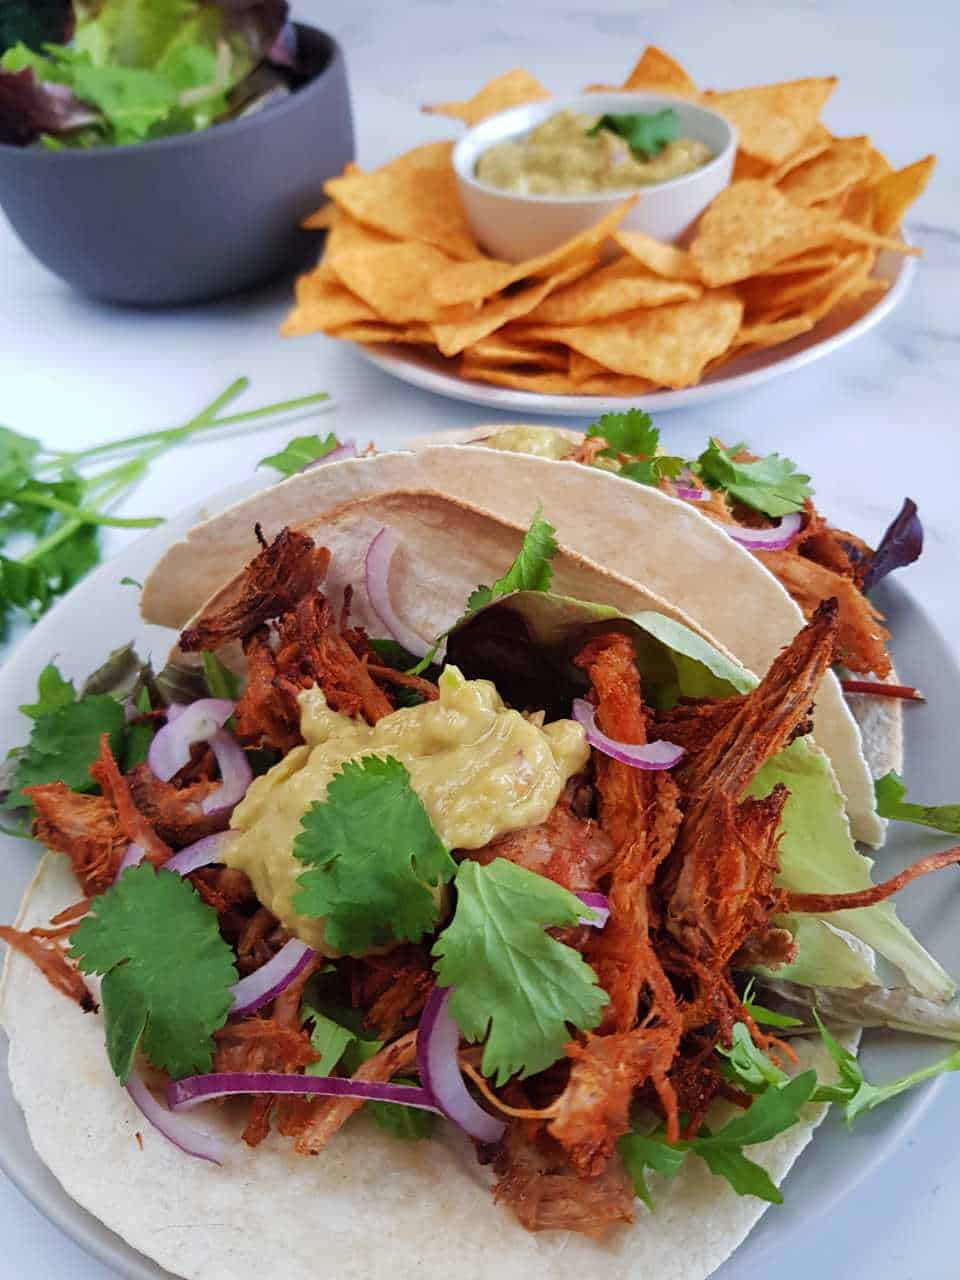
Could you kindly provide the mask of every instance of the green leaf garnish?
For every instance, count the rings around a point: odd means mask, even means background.
[[[435,1128],[437,1117],[433,1112],[403,1105],[374,1102],[368,1106],[377,1125],[388,1132],[396,1139],[406,1141],[417,1141],[430,1138]],[[407,1077],[393,1077],[392,1084],[415,1085],[417,1082]]]
[[[576,924],[584,909],[574,894],[542,876],[499,857],[485,867],[469,859],[461,863],[456,876],[457,905],[453,919],[439,936],[433,948],[439,983],[454,987],[448,1008],[467,1039],[475,1042],[486,1039],[481,1070],[501,1084],[517,1072],[523,1078],[545,1069],[558,1059],[570,1037],[570,1026],[586,1031],[597,1025],[608,996],[597,984],[596,975],[575,950],[553,939],[545,930],[550,927]]]
[[[680,133],[679,117],[674,109],[669,107],[654,113],[609,113],[602,115],[595,125],[586,131],[589,137],[595,135],[603,128],[625,139],[636,157],[642,161],[648,160],[661,152],[667,144],[677,139]]]
[[[660,434],[647,413],[636,408],[622,412],[608,413],[589,426],[586,433],[588,438],[603,438],[608,444],[599,454],[597,458],[610,459],[620,463],[617,472],[621,477],[656,487],[663,478],[675,479],[684,467],[683,458],[657,454]]]
[[[75,702],[77,697],[73,682],[64,679],[55,664],[49,663],[41,672],[38,678],[37,695],[37,702],[33,704],[22,704],[18,709],[32,719],[37,720]]]
[[[201,654],[202,667],[205,681],[211,697],[232,701],[236,701],[240,696],[241,684],[239,678],[212,651],[203,650]]]
[[[108,1053],[112,1068],[123,1084],[128,1079],[139,1043],[152,1064],[177,1078],[211,1070],[213,1051],[212,1034],[225,1024],[232,1005],[231,985],[238,981],[231,950],[220,934],[217,915],[179,875],[146,864],[126,870],[115,885],[92,901],[90,913],[73,933],[71,955],[83,973],[101,975]]]
[[[148,719],[141,723],[132,723],[128,725],[122,765],[125,773],[139,765],[146,762],[154,734],[154,726]],[[149,689],[145,684],[137,694],[134,700],[134,706],[139,713],[146,715],[152,710],[151,698]]]
[[[766,1025],[785,1029],[803,1026],[803,1020],[774,1011],[754,1002],[752,997],[757,980],[752,977],[748,983],[742,999],[742,1008],[760,1025]],[[734,1030],[736,1034],[736,1025]]]
[[[281,472],[283,476],[289,477],[301,471],[310,463],[327,455],[339,446],[339,441],[333,433],[328,433],[323,439],[318,435],[303,436],[294,438],[280,451],[262,458],[257,465],[271,467]]]
[[[716,439],[711,439],[709,446],[699,457],[692,468],[709,487],[726,491],[736,501],[772,517],[778,517],[803,509],[805,499],[811,496],[814,490],[809,486],[810,476],[798,473],[794,462],[775,453],[751,462],[736,462],[733,457],[746,447],[741,443],[726,451]]]
[[[301,831],[294,843],[294,855],[308,868],[299,877],[300,890],[293,901],[296,911],[324,920],[325,937],[336,950],[353,955],[398,940],[416,941],[435,927],[439,912],[433,888],[452,879],[457,867],[434,828],[403,764],[394,758],[369,755],[357,762],[347,761],[329,784],[325,801],[313,803],[302,818]]]
[[[895,771],[891,771],[874,782],[878,816],[930,827],[955,835],[960,835],[960,804],[951,804],[931,806],[902,802],[908,791],[900,775]]]
[[[466,614],[475,612],[500,596],[523,590],[549,591],[552,580],[553,572],[549,562],[556,555],[558,548],[554,529],[542,516],[542,505],[538,505],[531,524],[524,537],[520,551],[512,564],[503,576],[494,582],[493,587],[479,586],[468,598]]]

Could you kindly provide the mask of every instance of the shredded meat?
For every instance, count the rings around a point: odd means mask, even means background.
[[[27,788],[26,793],[32,801],[36,815],[32,829],[34,837],[45,846],[68,856],[84,894],[90,896],[103,892],[112,885],[128,842],[121,828],[116,809],[107,797],[85,795],[73,792],[61,781]]]
[[[429,951],[425,946],[411,944],[398,947],[383,955],[372,955],[354,962],[351,978],[351,993],[353,1006],[365,1009],[364,1025],[374,1031],[381,1042],[397,1038],[405,1022],[418,1016],[424,1007],[435,982]]]
[[[39,969],[54,988],[75,1002],[85,1012],[96,1012],[97,1006],[82,977],[55,941],[35,936],[32,932],[26,932],[0,925],[0,940],[25,955]]]
[[[185,652],[205,650],[215,651],[228,641],[245,637],[267,621],[293,609],[301,600],[316,589],[325,576],[331,556],[326,548],[318,548],[309,536],[286,528],[246,566],[240,592],[236,601],[217,612],[204,617],[195,625],[186,629],[180,637],[180,648]]]
[[[127,785],[134,804],[152,825],[162,840],[176,847],[183,847],[215,832],[225,830],[229,821],[228,811],[207,815],[202,810],[202,801],[221,785],[219,781],[201,779],[187,786],[179,787],[169,782],[163,782],[154,775],[146,763],[137,766],[125,775]]]
[[[433,701],[439,699],[439,690],[436,684],[424,678],[386,666],[368,662],[367,667],[368,671],[373,678],[382,682],[409,689],[418,694],[427,701]]]
[[[132,798],[128,784],[111,752],[108,734],[102,734],[100,741],[100,752],[97,759],[90,768],[90,774],[116,812],[120,828],[129,842],[138,844],[146,850],[146,859],[156,866],[163,865],[171,856],[171,849],[159,836],[151,823],[137,808]]]
[[[214,1034],[216,1045],[213,1068],[215,1072],[295,1072],[317,1061],[317,1055],[312,1048],[308,1035],[298,1028],[288,1026],[273,1018],[254,1016],[242,1021],[228,1023]]]

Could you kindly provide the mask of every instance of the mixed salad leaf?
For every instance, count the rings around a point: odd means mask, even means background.
[[[103,0],[95,5],[77,3],[75,25],[67,6],[43,6],[48,11],[34,16],[23,5],[3,19],[0,65],[0,141],[23,145],[37,141],[51,149],[127,144],[206,128],[247,103],[243,85],[266,64],[276,67],[264,89],[272,93],[296,83],[289,73],[288,41],[284,40],[275,62],[272,53],[288,18],[286,0],[254,0],[240,5],[226,0]]]

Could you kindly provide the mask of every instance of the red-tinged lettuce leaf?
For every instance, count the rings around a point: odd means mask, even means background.
[[[18,72],[0,71],[0,143],[26,147],[43,134],[61,136],[99,121],[97,114],[76,98],[68,86],[38,81],[32,69],[26,68]]]
[[[0,7],[0,53],[21,42],[32,49],[40,49],[45,43],[66,43],[72,37],[74,26],[74,14],[71,0],[4,0]]]
[[[923,528],[919,518],[916,504],[909,498],[905,498],[900,511],[888,527],[872,557],[864,577],[863,590],[867,593],[892,571],[910,564],[919,559],[923,546]]]

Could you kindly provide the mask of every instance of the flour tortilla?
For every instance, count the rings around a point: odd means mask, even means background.
[[[197,527],[167,551],[145,583],[141,607],[146,621],[180,629],[219,587],[242,569],[256,550],[252,529],[258,521],[269,539],[286,524],[307,523],[323,542],[325,514],[363,495],[422,490],[444,493],[526,529],[539,501],[565,547],[615,575],[640,583],[649,596],[678,605],[713,642],[726,646],[744,666],[762,674],[804,623],[802,613],[777,580],[759,562],[692,506],[598,469],[473,446],[451,445],[336,462],[309,470],[250,497]],[[843,790],[854,835],[874,846],[883,842],[885,824],[876,816],[872,775],[863,755],[859,730],[832,672],[820,685],[814,717],[814,737],[831,759]],[[446,531],[456,557],[469,543]],[[434,634],[439,619],[426,617],[427,634]],[[889,743],[882,724],[877,726],[877,742]],[[489,425],[470,434],[491,434]]]

